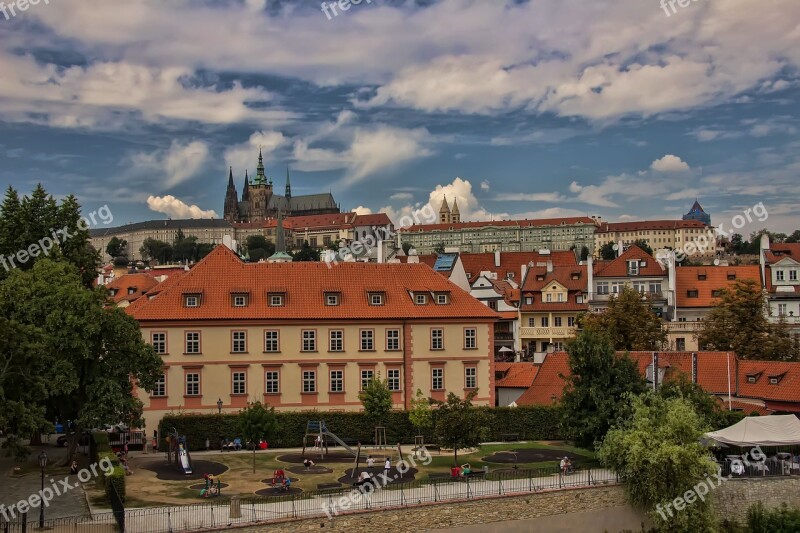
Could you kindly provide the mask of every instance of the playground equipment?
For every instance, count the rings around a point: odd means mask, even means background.
[[[206,498],[220,496],[221,494],[221,477],[210,474],[205,474],[204,477],[205,482],[205,486],[200,492],[200,496]]]
[[[175,465],[185,474],[193,474],[191,463],[191,459],[188,450],[187,442],[185,436],[179,436],[176,429],[172,427],[167,437],[167,462],[171,464],[174,460]]]
[[[308,445],[308,440],[309,436],[315,439],[315,448],[319,447],[320,458],[324,459],[325,454],[328,453],[328,437],[341,446],[355,457],[359,454],[336,435],[328,430],[324,421],[308,421],[303,441],[303,448],[302,455],[305,456],[305,452]]]
[[[374,439],[376,449],[382,449],[387,447],[386,428],[382,426],[376,426],[375,429],[375,441]]]

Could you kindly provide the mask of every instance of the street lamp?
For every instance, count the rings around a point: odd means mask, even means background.
[[[44,487],[45,469],[47,465],[48,459],[46,452],[42,450],[38,457],[38,460],[41,471],[41,494],[43,494]],[[39,529],[44,529],[44,505],[40,503]]]
[[[218,413],[221,414],[221,410],[222,410],[223,403],[221,399],[218,399],[217,404],[218,409]]]

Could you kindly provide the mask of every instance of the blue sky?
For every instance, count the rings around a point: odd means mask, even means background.
[[[698,198],[717,224],[762,201],[770,219],[742,228],[744,234],[764,226],[787,232],[800,227],[796,209],[800,190],[800,4],[795,0],[772,0],[768,9],[754,0],[697,0],[667,16],[657,0],[540,0],[364,1],[328,20],[317,1],[159,1],[45,0],[7,19],[0,13],[0,181],[28,193],[39,180],[56,196],[75,193],[88,212],[108,203],[118,224],[146,219],[221,216],[229,165],[241,190],[245,167],[254,174],[259,145],[263,148],[268,173],[282,192],[288,165],[294,194],[331,191],[345,210],[387,211],[395,220],[421,204],[457,197],[464,219],[600,215],[609,220],[677,218]]]

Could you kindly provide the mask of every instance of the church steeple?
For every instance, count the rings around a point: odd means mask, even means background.
[[[455,198],[451,212],[451,222],[454,223],[459,223],[460,221],[460,213],[457,204],[457,198]]]
[[[248,173],[247,169],[246,168],[244,182],[244,187],[242,196],[242,200],[245,201],[249,200],[249,191],[250,185]]]
[[[289,169],[287,165],[286,173],[286,177],[285,196],[288,202],[289,202],[291,198],[291,187],[290,182]]]
[[[237,193],[234,182],[233,183],[232,167],[229,168],[229,178],[226,193],[224,207],[224,219],[230,222],[237,221],[239,217]]]
[[[286,253],[285,236],[284,232],[282,211],[278,211],[278,215],[276,231],[275,253],[267,259],[268,262],[273,263],[281,263],[290,262],[293,260],[292,256]]]
[[[451,223],[451,212],[445,196],[444,195],[442,204],[439,212],[440,216],[439,223]]]
[[[257,171],[257,175],[254,181],[255,184],[260,185],[265,185],[267,182],[265,174],[265,170],[263,162],[263,158],[261,149],[260,147],[259,152]]]

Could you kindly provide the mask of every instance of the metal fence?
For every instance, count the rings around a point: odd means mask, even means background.
[[[738,459],[727,459],[719,463],[720,473],[723,477],[734,478],[774,477],[796,476],[800,475],[800,462],[792,459],[781,460],[779,459],[771,458],[765,461],[755,462],[751,459],[750,462]]]
[[[551,469],[527,469],[496,471],[483,478],[477,477],[462,480],[442,479],[401,483],[397,480],[382,488],[380,478],[376,482],[376,486],[363,487],[359,490],[353,487],[307,492],[284,496],[220,499],[190,505],[133,509],[124,510],[122,518],[118,513],[97,514],[92,518],[81,518],[46,521],[46,527],[51,530],[77,533],[107,531],[123,531],[131,533],[172,533],[264,523],[278,520],[320,517],[333,517],[345,512],[380,510],[408,507],[427,503],[463,501],[482,497],[499,496],[618,483],[616,474],[606,469],[585,469],[563,476],[557,468]],[[23,531],[20,524],[6,524],[6,533]],[[31,532],[34,524],[28,523]]]

